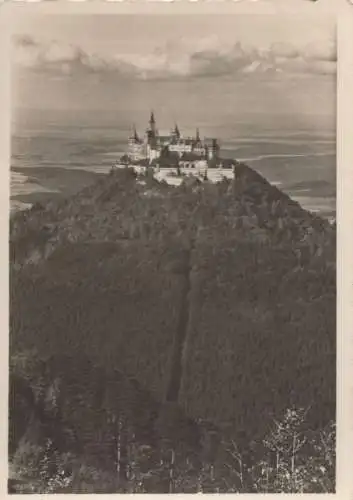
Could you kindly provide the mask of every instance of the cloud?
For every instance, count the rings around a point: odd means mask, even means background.
[[[334,74],[336,70],[336,51],[333,45],[327,46],[311,44],[299,48],[287,43],[277,43],[265,48],[244,47],[240,43],[224,45],[215,36],[195,41],[183,40],[177,42],[167,42],[165,46],[159,47],[147,54],[115,54],[108,56],[101,54],[87,52],[80,47],[55,41],[44,44],[38,42],[26,34],[14,39],[14,60],[17,65],[37,73],[55,76],[95,75],[101,77],[109,75],[116,77],[130,79],[178,78],[189,77],[230,76],[236,77],[266,74]]]
[[[15,37],[14,44],[14,62],[16,66],[28,69],[35,73],[45,74],[50,76],[74,76],[79,74],[84,75],[94,74],[117,73],[125,74],[130,77],[138,77],[138,67],[133,64],[112,58],[107,58],[101,55],[87,52],[77,46],[70,44],[64,44],[54,40],[46,44],[40,43],[28,36]]]
[[[32,47],[37,45],[37,44],[33,38],[29,35],[24,35],[26,34],[22,35],[18,35],[14,37],[14,42],[17,47]]]

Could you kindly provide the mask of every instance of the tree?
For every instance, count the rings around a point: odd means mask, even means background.
[[[333,492],[335,480],[335,426],[331,424],[323,430],[314,432],[309,429],[306,420],[308,409],[298,408],[287,409],[281,421],[274,421],[273,427],[263,442],[264,448],[264,456],[252,469],[255,490],[258,492],[289,493]]]

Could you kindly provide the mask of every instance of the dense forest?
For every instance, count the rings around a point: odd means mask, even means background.
[[[335,488],[336,286],[336,226],[304,209],[246,165],[234,163],[234,181],[224,180],[217,184],[186,177],[178,188],[157,181],[148,173],[138,176],[129,168],[114,170],[74,196],[37,205],[10,218],[10,380],[9,491],[14,492],[333,492]]]

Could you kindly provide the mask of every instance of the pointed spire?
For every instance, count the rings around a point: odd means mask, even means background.
[[[178,139],[180,136],[180,132],[177,124],[175,123],[174,133]]]
[[[149,126],[150,134],[151,132],[154,137],[157,133],[155,121],[154,113],[152,110],[151,113],[149,122],[150,128]]]
[[[139,141],[139,136],[138,136],[135,124],[133,126],[133,136],[135,141]]]
[[[196,141],[199,142],[200,140],[199,128],[197,128],[196,131]]]

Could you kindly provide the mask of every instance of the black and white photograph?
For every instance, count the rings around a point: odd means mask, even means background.
[[[9,315],[8,494],[98,493],[259,493],[336,493],[336,139],[337,55],[336,18],[305,0],[295,13],[277,10],[265,13],[196,8],[177,13],[165,8],[148,12],[112,10],[95,14],[68,8],[54,14],[37,7],[13,18],[11,29],[11,136],[9,228]]]

